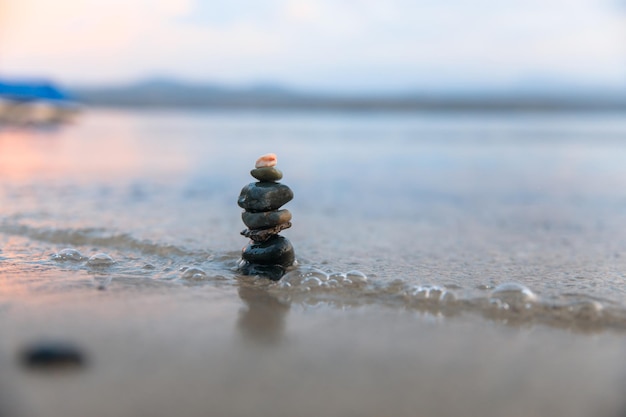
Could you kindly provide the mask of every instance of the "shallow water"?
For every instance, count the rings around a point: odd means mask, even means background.
[[[209,403],[217,415],[456,415],[463,413],[489,415],[609,415],[620,412],[626,371],[620,359],[625,351],[626,309],[626,117],[609,114],[386,114],[143,112],[89,111],[73,126],[51,131],[0,130],[0,324],[5,336],[0,343],[0,363],[6,376],[0,385],[15,393],[6,408],[25,415],[84,415],[85,410],[97,408],[100,415],[175,414],[205,415]],[[298,264],[278,283],[238,275],[236,268],[245,239],[236,200],[258,155],[277,152],[284,183],[293,188],[293,227],[283,232],[295,246]],[[83,346],[92,362],[87,371],[62,375],[63,384],[22,371],[12,358],[25,343],[38,338],[66,338]]]
[[[287,297],[309,293],[311,298],[336,298],[352,303],[388,303],[392,297],[403,306],[447,300],[484,312],[499,306],[499,285],[509,285],[507,295],[525,299],[525,292],[532,292],[530,317],[556,308],[558,319],[579,320],[566,312],[581,305],[598,310],[598,325],[622,325],[626,287],[623,283],[626,266],[626,145],[626,119],[608,115],[445,115],[133,113],[88,113],[77,125],[54,132],[3,131],[0,140],[1,210],[0,231],[3,244],[2,275],[19,277],[32,271],[53,275],[65,270],[116,279],[137,277],[136,286],[163,281],[197,285],[235,285],[238,254],[247,241],[237,233],[243,228],[235,201],[241,187],[252,180],[248,173],[256,156],[267,151],[277,151],[286,182],[297,196],[288,206],[294,214],[294,227],[282,233],[295,243],[301,269],[290,274],[290,279],[317,269],[321,281],[270,286]],[[356,270],[371,278],[365,284],[334,297],[343,287],[341,279],[328,281],[328,275]],[[87,260],[100,252],[113,257],[111,265],[97,265]],[[64,249],[75,249],[83,258],[57,256]],[[199,278],[184,268],[199,268]]]

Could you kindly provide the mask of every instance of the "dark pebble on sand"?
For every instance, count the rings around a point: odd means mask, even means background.
[[[63,342],[46,341],[35,343],[25,347],[22,351],[20,357],[22,364],[28,368],[39,369],[52,369],[74,367],[81,367],[86,364],[86,360],[82,351],[77,347],[71,344]]]
[[[282,210],[277,210],[257,213],[245,212],[242,213],[242,220],[247,227],[251,229],[262,229],[272,227],[292,221],[292,216],[288,209],[284,209]]]
[[[294,249],[288,239],[278,235],[276,235],[263,242],[252,242],[246,246],[242,254],[243,259],[253,264],[268,265],[276,265],[289,266],[293,264],[295,257]]]
[[[293,199],[293,192],[289,187],[283,184],[270,182],[258,182],[249,184],[243,188],[238,199],[238,205],[245,210],[252,212],[262,212],[276,210]]]
[[[274,167],[262,167],[251,170],[250,174],[256,179],[262,182],[271,182],[278,181],[282,179],[283,175],[281,171]]]

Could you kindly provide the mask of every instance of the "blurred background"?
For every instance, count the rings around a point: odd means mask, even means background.
[[[193,0],[65,0],[57,3],[43,0],[0,0],[0,82],[12,85],[40,85],[54,81],[67,94],[86,104],[119,105],[275,107],[396,107],[402,109],[418,107],[568,107],[591,106],[626,107],[626,6],[622,0],[515,0],[496,2],[488,0],[439,2],[428,0],[277,0],[216,2]]]
[[[0,0],[0,388],[0,415],[62,417],[150,415],[319,416],[323,415],[396,416],[624,416],[626,297],[626,0]],[[298,265],[279,283],[242,275],[237,267],[245,240],[237,198],[258,156],[276,152],[285,183],[293,189],[293,227],[284,231],[296,250]],[[51,351],[45,340],[59,340],[85,362],[66,374],[39,374],[14,359],[23,352]]]

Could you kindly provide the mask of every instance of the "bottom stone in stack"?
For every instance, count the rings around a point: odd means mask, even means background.
[[[239,270],[242,274],[251,276],[258,275],[268,278],[271,280],[276,281],[280,280],[285,273],[286,268],[280,265],[265,265],[253,264],[246,261],[243,261],[241,265],[239,266]]]

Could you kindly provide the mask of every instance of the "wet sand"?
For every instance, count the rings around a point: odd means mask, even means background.
[[[241,283],[239,289],[177,288],[132,289],[121,284],[105,292],[78,290],[60,297],[41,296],[37,301],[19,299],[5,307],[1,319],[3,334],[1,349],[4,403],[12,412],[3,415],[46,416],[198,415],[261,416],[323,415],[354,416],[477,415],[493,416],[590,415],[616,416],[624,413],[624,377],[623,356],[626,345],[624,335],[611,332],[576,332],[537,325],[513,325],[471,317],[452,317],[377,307],[334,308],[324,305],[288,305],[268,295],[267,291]],[[25,342],[43,339],[70,340],[83,350],[89,361],[85,367],[54,370],[25,369],[16,362],[15,354]]]

